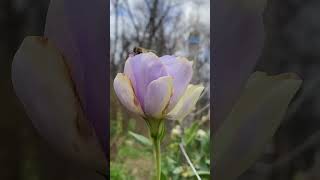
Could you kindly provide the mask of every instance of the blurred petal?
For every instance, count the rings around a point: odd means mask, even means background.
[[[275,76],[268,76],[264,73],[257,72],[251,76],[238,101],[225,121],[217,132],[213,139],[214,144],[213,153],[215,173],[213,178],[218,179],[231,180],[235,179],[250,167],[259,157],[279,126],[285,114],[291,100],[298,90],[302,82],[295,74],[288,73]]]
[[[264,36],[264,31],[262,14],[266,0],[249,0],[245,1],[229,0],[216,0],[212,2],[213,4],[213,20],[214,24],[212,29],[213,33],[213,68],[212,68],[214,76],[212,84],[214,88],[213,92],[213,104],[214,134],[230,111],[236,100],[239,96],[244,84],[251,73],[259,58],[263,46]]]
[[[168,74],[165,67],[159,59],[154,53],[148,52],[150,53],[144,53],[128,58],[125,64],[124,72],[126,76],[128,76],[131,82],[134,89],[134,91],[142,107],[144,107],[144,99],[149,83],[159,78],[160,77],[167,76]]]
[[[173,89],[173,80],[171,76],[164,76],[166,77],[161,77],[156,80],[153,81],[148,85],[147,92],[145,96],[145,100],[144,109],[146,114],[150,116],[155,118],[159,118],[162,117],[165,109],[168,105]]]
[[[94,0],[86,1],[70,0],[66,1],[62,0],[51,0],[48,13],[45,31],[45,35],[52,40],[68,59],[68,64],[71,68],[72,72],[72,77],[76,83],[77,90],[79,93],[81,101],[84,107],[85,114],[94,127],[101,143],[107,156],[108,142],[108,114],[109,90],[107,87],[108,80],[106,75],[108,72],[108,55],[109,49],[107,45],[109,33],[109,28],[107,28],[108,21],[107,6],[108,1]]]
[[[84,166],[89,166],[95,170],[106,170],[107,163],[97,137],[91,125],[84,116],[82,109],[77,96],[67,67],[61,54],[47,39],[40,37],[27,37],[23,42],[16,54],[13,61],[12,68],[12,79],[14,90],[24,106],[27,114],[29,116],[38,132],[55,148],[77,162],[81,162]]]
[[[184,118],[191,112],[199,98],[204,88],[202,85],[189,85],[187,88],[187,89],[183,95],[180,99],[176,106],[175,106],[171,112],[169,112],[168,117],[171,119],[180,120]]]
[[[192,66],[193,62],[189,61],[185,58],[166,55],[159,58],[165,66],[169,75],[173,77],[173,86],[174,92],[173,90],[173,95],[171,98],[170,103],[168,107],[168,111],[171,111],[176,104],[179,100],[185,91],[192,77],[193,71]]]
[[[140,115],[144,115],[144,114],[138,101],[134,94],[134,92],[129,79],[128,78],[128,77],[121,73],[118,73],[115,79],[114,80],[114,86],[115,92],[117,95],[120,101],[128,110],[132,112]]]
[[[71,71],[72,78],[75,82],[77,91],[80,97],[82,102],[84,102],[84,66],[81,62],[81,57],[72,33],[70,29],[70,25],[67,18],[64,0],[51,0],[48,10],[46,22],[45,32],[45,36],[49,38],[52,43],[59,49],[66,58],[65,59]]]

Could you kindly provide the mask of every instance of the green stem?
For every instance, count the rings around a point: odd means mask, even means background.
[[[155,160],[156,174],[156,180],[161,180],[161,157],[160,144],[164,136],[165,130],[164,120],[163,119],[159,119],[145,118],[146,121],[149,128],[150,134],[150,136],[153,142],[153,147]]]
[[[156,180],[161,180],[161,158],[160,143],[160,139],[158,138],[151,138],[153,139],[154,149],[154,154],[156,166]]]

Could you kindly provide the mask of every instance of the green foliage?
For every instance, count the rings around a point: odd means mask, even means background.
[[[110,171],[110,178],[113,180],[133,180],[133,177],[129,176],[128,172],[122,164],[118,163],[111,162]]]
[[[189,126],[175,134],[169,131],[167,133],[161,147],[162,155],[162,171],[161,180],[192,180],[196,178],[193,172],[182,153],[178,144],[183,143],[186,151],[196,170],[203,180],[209,180],[210,174],[210,131],[201,129],[201,122],[194,120],[196,121]],[[118,148],[114,159],[111,164],[111,179],[118,180],[133,180],[147,177],[151,178],[154,174],[155,168],[153,163],[154,159],[152,151],[152,142],[150,138],[134,132],[135,126],[134,121],[129,121],[128,127],[129,131],[124,131],[120,136],[115,129],[114,137],[120,140],[116,140]],[[114,122],[115,127],[119,127],[119,120]],[[130,122],[134,122],[131,125]]]
[[[186,133],[180,135],[171,137],[170,142],[163,150],[162,155],[162,180],[170,180],[191,179],[195,179],[195,176],[192,170],[189,166],[179,147],[179,143],[184,143],[188,155],[196,169],[201,178],[205,180],[210,178],[210,133],[200,129],[200,125],[197,121],[183,131]],[[150,150],[152,145],[151,141],[146,137],[142,135],[131,132],[129,132],[129,135],[134,138],[137,143],[144,145],[146,151]],[[150,151],[150,156],[152,152]]]
[[[163,165],[163,174],[171,180],[190,179],[194,179],[196,178],[191,168],[188,164],[180,149],[179,144],[183,143],[186,151],[190,159],[195,167],[197,172],[203,180],[210,179],[210,133],[201,129],[198,122],[194,122],[190,127],[185,129],[183,134],[178,136],[172,137],[170,143],[165,150],[162,161]]]
[[[134,147],[132,143],[132,140],[127,140],[125,145],[121,146],[121,148],[119,148],[118,154],[118,158],[122,159],[120,160],[127,158],[131,158],[135,159],[140,157],[144,155],[147,152],[144,152],[144,148],[142,147]]]

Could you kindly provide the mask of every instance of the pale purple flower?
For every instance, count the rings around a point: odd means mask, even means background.
[[[190,113],[195,105],[201,94],[204,89],[202,85],[195,85],[189,84],[193,73],[192,66],[192,62],[187,60],[186,58],[166,55],[166,56],[159,57],[150,52],[148,53],[144,53],[128,58],[125,64],[124,73],[118,73],[114,81],[114,89],[121,103],[130,111],[148,119],[160,119],[167,118],[180,120]]]

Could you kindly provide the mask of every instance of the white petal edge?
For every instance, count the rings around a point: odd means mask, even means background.
[[[140,104],[135,96],[131,83],[128,77],[122,73],[118,73],[114,80],[114,89],[116,94],[118,98],[122,104],[124,106],[130,111],[137,114],[141,115],[145,115],[144,114],[140,105]]]
[[[200,96],[204,89],[205,88],[201,85],[193,85],[189,84],[187,88],[183,95],[180,99],[179,101],[173,109],[173,110],[169,112],[167,116],[169,119],[180,120],[184,119],[192,110],[197,102]]]

